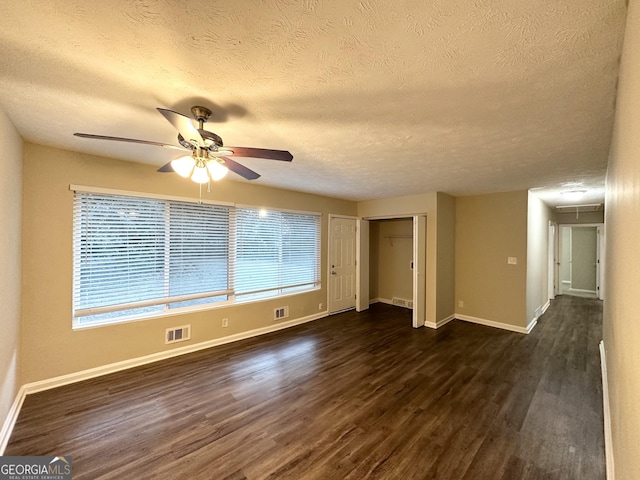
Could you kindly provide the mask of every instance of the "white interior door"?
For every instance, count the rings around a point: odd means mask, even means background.
[[[414,328],[424,327],[426,319],[426,216],[413,216],[413,305],[412,324]]]
[[[354,308],[356,304],[356,219],[336,217],[330,217],[329,286],[329,314]]]

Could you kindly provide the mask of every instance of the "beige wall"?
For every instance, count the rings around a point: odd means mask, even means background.
[[[640,253],[638,248],[640,236],[640,0],[630,0],[620,73],[612,147],[608,167],[606,187],[606,253],[605,283],[608,289],[604,304],[604,339],[608,371],[614,457],[615,463],[615,479],[620,480],[640,479],[640,296],[638,290],[640,283]]]
[[[455,311],[455,233],[456,211],[456,199],[449,195],[438,192],[437,197],[437,265],[436,284],[437,308],[436,317],[438,321],[443,320],[453,315]]]
[[[434,192],[425,194],[390,198],[364,201],[358,203],[358,215],[363,218],[393,218],[424,214],[429,214],[436,213],[437,203],[437,193]]]
[[[528,191],[522,191],[474,196],[456,197],[455,243],[455,295],[456,313],[494,322],[520,327],[526,327],[526,299],[527,225]],[[517,257],[517,265],[507,265],[507,257]],[[460,301],[464,302],[464,307],[458,307]]]
[[[531,322],[541,314],[542,309],[548,301],[549,265],[549,224],[552,219],[553,214],[550,208],[541,200],[529,191],[528,198],[527,237],[527,262],[526,266],[527,290],[527,322]]]
[[[0,162],[0,303],[2,310],[0,317],[0,388],[0,427],[9,412],[21,384],[19,355],[20,335],[21,273],[21,229],[22,207],[22,140],[14,127],[2,110],[0,110],[0,150],[2,154]]]
[[[273,325],[273,308],[289,305],[291,319],[317,314],[320,302],[326,305],[327,221],[329,214],[356,215],[356,203],[227,180],[213,185],[211,194],[202,195],[215,200],[270,207],[322,212],[322,290],[284,298],[116,325],[72,331],[72,194],[68,184],[75,184],[142,192],[197,198],[198,190],[196,185],[175,175],[156,173],[153,167],[34,145],[24,144],[24,211],[23,250],[24,254],[22,344],[23,382],[28,383],[167,350],[164,340],[164,328],[192,324],[192,339],[170,347],[180,347],[266,326]],[[229,318],[230,327],[221,329],[221,319]]]
[[[373,221],[369,225],[374,227],[370,233],[370,239],[372,246],[371,251],[375,251],[375,256],[370,254],[370,265],[375,274],[370,277],[370,289],[375,292],[375,298],[390,300],[394,297],[411,300],[413,296],[413,272],[410,267],[413,259],[413,222],[411,218]],[[376,286],[372,286],[375,281]]]

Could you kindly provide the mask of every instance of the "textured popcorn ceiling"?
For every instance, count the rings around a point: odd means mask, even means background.
[[[616,82],[625,15],[624,0],[533,1],[529,0],[298,0],[170,1],[4,0],[0,6],[0,103],[26,141],[160,166],[177,155],[167,149],[79,139],[71,135],[76,131],[175,143],[175,130],[154,108],[165,107],[188,114],[190,105],[201,104],[214,109],[215,121],[205,127],[221,136],[226,144],[291,150],[295,158],[292,164],[255,160],[242,161],[263,175],[256,183],[356,200],[440,191],[461,195],[536,188],[548,193],[566,183],[603,188],[612,128]]]

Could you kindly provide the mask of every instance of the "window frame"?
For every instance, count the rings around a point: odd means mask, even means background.
[[[74,185],[68,187],[73,192],[72,251],[72,281],[73,285],[72,304],[72,329],[84,329],[183,314],[226,307],[233,305],[267,301],[272,299],[308,293],[322,288],[322,213],[318,212],[283,209],[272,207],[266,208],[250,205],[174,196],[160,195],[103,188]],[[175,307],[170,307],[169,304],[179,302],[173,297],[164,297],[146,301],[139,301],[127,303],[137,306],[128,309],[113,305],[104,307],[93,307],[82,309],[76,309],[76,277],[80,268],[76,265],[76,225],[78,221],[76,211],[76,194],[96,194],[117,197],[133,197],[148,200],[164,202],[166,210],[172,201],[226,207],[230,211],[227,235],[228,248],[227,261],[228,288],[225,290],[184,295],[184,301],[194,299],[211,297],[212,293],[226,295],[227,299],[204,304]],[[237,212],[241,209],[247,209],[315,217],[315,237],[311,240],[314,244],[316,264],[313,281],[304,283],[310,287],[300,290],[286,291],[297,285],[275,287],[267,289],[271,294],[257,298],[245,298],[240,294],[236,297],[236,276],[238,217]],[[104,320],[95,320],[82,322],[81,318],[93,315],[102,311],[122,311],[136,308],[145,303],[152,305],[165,305],[161,311],[132,314]],[[167,224],[165,228],[165,244],[164,248],[165,264],[169,261],[171,242]],[[168,298],[173,299],[167,303]]]

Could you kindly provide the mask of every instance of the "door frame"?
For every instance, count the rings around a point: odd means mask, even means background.
[[[426,263],[427,219],[426,215],[416,215],[412,217],[413,225],[413,298],[412,327],[417,328],[424,327],[426,323]]]
[[[369,262],[370,250],[369,221],[364,219],[357,219],[356,222],[356,311],[360,312],[369,308],[370,302],[370,284],[369,286],[370,278]]]
[[[328,243],[326,266],[327,285],[326,294],[327,299],[326,303],[327,307],[327,313],[330,315],[338,312],[339,311],[332,312],[331,290],[331,262],[332,244],[331,240],[332,228],[332,221],[335,219],[345,219],[354,220],[356,224],[355,255],[356,266],[356,274],[354,277],[354,283],[353,287],[356,294],[356,307],[358,304],[358,297],[357,282],[356,280],[359,275],[360,267],[360,263],[358,257],[358,229],[359,218],[356,216],[333,214],[328,215],[327,245]]]
[[[557,273],[556,274],[559,282],[559,269],[561,261],[562,249],[563,245],[561,232],[563,227],[596,227],[597,234],[596,257],[597,266],[596,267],[596,297],[601,300],[603,300],[605,287],[604,282],[604,262],[605,258],[604,254],[605,248],[604,236],[605,230],[605,223],[570,223],[568,224],[558,224],[556,229],[558,258],[556,264]],[[558,290],[557,294],[561,292],[559,284],[557,286]]]
[[[605,224],[603,223],[597,227],[598,269],[597,276],[598,298],[603,301],[605,297],[605,284],[604,280],[605,276],[605,262],[606,258],[605,253],[606,250],[605,245],[606,238],[605,233]]]
[[[413,241],[414,254],[413,259],[414,263],[413,278],[414,285],[412,302],[413,300],[412,325],[416,328],[423,327],[426,323],[426,312],[427,308],[426,295],[426,290],[427,274],[426,270],[427,254],[426,244],[427,240],[427,223],[428,213],[416,213],[414,214],[405,214],[364,217],[361,219],[368,222],[379,220],[411,219],[414,223],[412,243]],[[425,248],[424,255],[425,263],[422,275],[425,280],[425,288],[422,294],[416,295],[416,281],[417,271],[415,264],[416,259],[415,256],[418,239],[416,238],[418,229],[415,228],[416,219],[420,217],[424,217],[424,238]],[[368,275],[370,258],[366,256],[361,258],[357,257],[360,261],[356,266],[357,275],[363,275],[365,267]],[[425,312],[421,321],[417,316],[417,312]]]
[[[557,224],[553,221],[549,221],[548,252],[548,300],[556,299],[555,298],[558,294],[559,264],[558,251],[558,233],[559,229]]]

